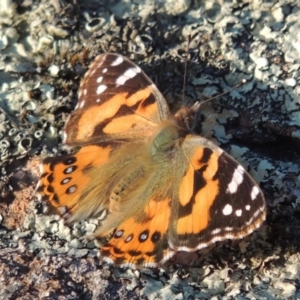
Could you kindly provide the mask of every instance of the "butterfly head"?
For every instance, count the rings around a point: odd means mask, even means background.
[[[194,133],[195,130],[197,126],[199,119],[199,110],[201,103],[200,101],[196,101],[191,107],[187,107],[185,106],[181,108],[176,112],[175,117],[176,119],[178,124],[180,124],[180,127],[184,128],[190,132],[190,133]]]

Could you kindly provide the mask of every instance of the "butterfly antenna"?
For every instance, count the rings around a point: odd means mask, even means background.
[[[198,120],[198,115],[200,111],[199,109],[201,105],[205,103],[213,100],[219,97],[231,92],[233,90],[241,86],[246,83],[246,79],[242,79],[239,83],[234,86],[227,91],[223,93],[217,95],[213,97],[203,101],[198,101],[193,104],[190,111],[194,114],[194,119]],[[191,128],[191,131],[194,131],[197,125],[197,121],[196,123],[195,121]],[[195,116],[196,114],[196,118]]]
[[[142,115],[138,113],[131,108],[129,108],[132,112],[132,114],[134,114],[140,117],[145,120],[149,121],[149,123],[151,123],[155,124],[155,122],[145,116]]]
[[[199,106],[207,102],[211,101],[224,95],[229,93],[235,89],[241,86],[247,82],[247,80],[246,79],[242,79],[239,83],[234,86],[227,91],[217,95],[213,97],[206,100],[199,102],[201,101],[197,101],[195,104],[199,103],[197,108],[201,107]]]
[[[187,45],[185,61],[184,68],[183,84],[182,93],[182,101],[184,104],[185,93],[186,85],[187,69],[187,65],[189,57],[189,51],[191,40],[191,36],[189,33],[188,38],[188,40]]]

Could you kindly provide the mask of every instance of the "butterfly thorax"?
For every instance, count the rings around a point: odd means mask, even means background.
[[[156,131],[151,139],[150,154],[154,161],[160,161],[160,158],[165,160],[165,156],[171,155],[173,149],[179,147],[186,136],[191,133],[188,126],[191,118],[191,115],[188,114],[186,109],[181,109],[175,117],[170,118],[162,122],[158,126]]]

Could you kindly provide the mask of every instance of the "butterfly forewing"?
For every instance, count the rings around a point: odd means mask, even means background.
[[[152,82],[139,67],[127,59],[117,54],[102,54],[97,57],[85,75],[80,86],[78,103],[74,111],[70,117],[65,127],[65,142],[70,145],[81,144],[85,144],[116,139],[137,139],[152,133],[154,126],[169,116],[169,110],[166,102],[161,94]]]

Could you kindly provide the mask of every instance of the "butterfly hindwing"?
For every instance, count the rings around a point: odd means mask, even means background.
[[[171,223],[169,234],[170,245],[173,249],[185,251],[194,251],[205,247],[217,241],[241,238],[251,233],[260,226],[265,217],[265,204],[263,196],[258,186],[242,166],[220,148],[202,137],[194,136],[186,138],[182,149],[189,157],[189,166],[180,184],[177,198],[172,204],[174,213],[171,217]]]
[[[48,204],[66,217],[72,219],[72,215],[78,216],[78,209],[82,210],[82,204],[87,186],[91,185],[90,171],[99,168],[107,163],[112,152],[112,148],[108,146],[106,147],[98,145],[90,145],[82,148],[76,153],[64,156],[46,158],[43,163],[42,168],[43,169],[39,185],[37,191]],[[98,214],[103,208],[104,200],[102,204],[99,200]],[[86,215],[90,216],[93,214],[87,213]],[[92,213],[96,215],[96,211]]]
[[[170,205],[171,199],[149,199],[148,203],[142,212],[138,212],[133,216],[127,219],[117,227],[112,237],[107,244],[102,247],[101,252],[101,257],[107,257],[109,261],[121,265],[155,266],[173,255],[174,252],[169,246],[166,234],[168,230],[171,210]]]

